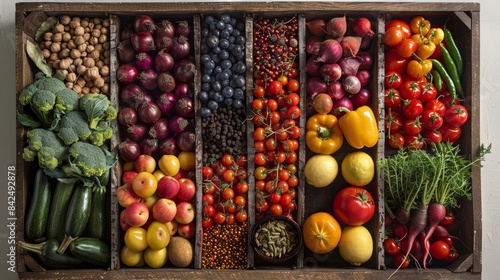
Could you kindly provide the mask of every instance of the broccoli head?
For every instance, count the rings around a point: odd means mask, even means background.
[[[88,93],[80,98],[79,103],[80,110],[84,110],[88,118],[89,126],[91,129],[95,129],[98,125],[99,121],[103,120],[106,121],[111,121],[117,117],[117,113],[116,109],[112,106],[110,101],[106,95],[99,93]]]
[[[82,111],[71,111],[66,114],[62,116],[61,120],[60,120],[56,129],[58,132],[57,134],[63,141],[68,146],[78,141],[86,141],[89,137],[91,135],[91,131],[88,125],[87,120],[86,114]]]
[[[91,129],[91,133],[89,137],[89,142],[97,146],[100,146],[104,144],[106,140],[111,139],[111,138],[113,134],[113,130],[110,125],[109,121],[104,121],[102,120],[97,123],[97,125],[95,129]]]
[[[63,88],[58,90],[54,92],[54,93],[56,97],[54,109],[54,114],[57,115],[64,114],[74,110],[78,110],[79,108],[79,95],[73,90],[65,87]]]
[[[87,142],[78,141],[70,146],[69,151],[69,155],[68,160],[70,164],[69,166],[63,167],[63,169],[67,176],[72,177],[87,177],[87,178],[96,176],[98,177],[104,174],[105,171],[109,168],[107,164],[107,158],[105,153],[100,147]]]
[[[43,168],[54,169],[67,158],[68,152],[68,148],[54,132],[52,131],[40,128],[36,128],[26,132],[27,140],[27,145],[24,149],[22,155],[24,160],[28,161],[32,161],[38,156],[38,160],[39,166]]]

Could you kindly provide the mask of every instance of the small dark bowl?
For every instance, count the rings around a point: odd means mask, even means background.
[[[299,225],[294,221],[287,217],[283,216],[266,216],[260,220],[253,226],[251,236],[251,245],[258,257],[265,261],[272,262],[281,262],[286,261],[294,257],[298,252],[302,244],[303,239],[301,229]],[[260,246],[258,246],[256,241],[255,234],[262,226],[266,224],[271,221],[282,221],[286,223],[295,233],[295,247],[290,251],[280,257],[273,257],[267,256]]]

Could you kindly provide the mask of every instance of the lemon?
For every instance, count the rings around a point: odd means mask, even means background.
[[[373,180],[374,174],[374,163],[372,157],[366,153],[361,151],[357,151],[349,154],[343,159],[341,166],[341,172],[346,182],[354,186],[361,187],[365,186]]]
[[[338,173],[338,165],[336,160],[330,155],[323,155],[319,154],[311,157],[307,162],[304,168],[304,174],[306,178],[307,183],[313,186],[318,188],[325,187],[332,183],[336,177]]]
[[[342,258],[349,263],[355,266],[359,266],[364,263],[368,261],[371,257],[373,252],[373,240],[371,234],[364,226],[360,225],[358,226],[346,226],[342,231],[338,247],[339,248],[339,252]]]

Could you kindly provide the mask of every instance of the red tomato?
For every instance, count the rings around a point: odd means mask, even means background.
[[[402,97],[406,100],[419,98],[421,94],[421,89],[417,81],[410,80],[406,80],[405,82],[404,80],[399,90],[399,91]]]
[[[394,19],[392,20],[391,20],[385,24],[385,29],[386,31],[391,28],[397,26],[395,27],[400,27],[403,32],[405,38],[411,38],[412,34],[411,29],[409,25],[405,20],[398,19]]]
[[[419,134],[422,130],[422,124],[419,119],[419,118],[415,119],[405,119],[403,122],[403,131],[404,131],[406,135],[415,135]]]
[[[414,39],[408,38],[403,37],[402,41],[397,44],[395,48],[396,48],[398,55],[405,58],[410,58],[417,49],[418,45],[418,44]]]
[[[400,73],[395,71],[386,71],[386,74],[384,78],[384,84],[387,89],[391,88],[398,89],[401,85],[403,81]]]
[[[203,179],[209,179],[213,176],[213,172],[214,173],[212,168],[208,166],[203,166],[202,171],[202,175]]]
[[[287,192],[282,194],[280,200],[280,204],[284,207],[285,207],[292,202],[292,200],[291,195]]]
[[[414,119],[418,117],[423,111],[423,106],[422,102],[418,99],[416,98],[412,98],[414,99],[404,100],[402,110],[404,115],[408,118],[412,118]]]
[[[414,150],[423,148],[425,142],[423,137],[419,134],[415,135],[405,135],[405,146],[407,149]]]
[[[440,223],[440,225],[445,226],[449,226],[453,223],[455,219],[454,217],[454,213],[450,211],[448,211],[445,217]]]
[[[248,182],[244,180],[240,180],[237,184],[235,188],[235,189],[239,194],[243,194],[247,192],[248,192],[249,187]]]
[[[213,221],[212,217],[206,217],[202,219],[202,227],[206,229],[207,229],[213,226]]]
[[[443,96],[440,98],[441,103],[442,101],[446,107],[447,108],[449,108],[454,105],[461,105],[460,100],[456,99],[453,99],[450,95],[448,91],[449,90],[444,90],[446,91],[441,91],[439,94]]]
[[[386,30],[383,37],[383,41],[386,46],[392,47],[397,45],[403,40],[404,36],[403,30],[399,27],[395,26]]]
[[[446,111],[446,107],[444,103],[439,100],[435,99],[427,102],[424,106],[424,110],[430,110],[435,111],[439,115],[443,117]]]
[[[403,120],[402,116],[397,112],[395,111],[390,110],[386,115],[385,121],[385,129],[388,134],[391,134],[397,132],[402,128]]]
[[[442,134],[443,141],[451,142],[453,143],[457,141],[460,138],[461,134],[461,128],[452,126],[445,122],[441,127],[439,130]]]
[[[423,138],[424,138],[425,143],[429,144],[429,145],[433,143],[438,143],[442,142],[443,137],[441,132],[438,130],[430,130],[424,129],[422,133],[421,133]]]
[[[407,268],[410,264],[410,258],[406,256],[406,255],[402,253],[399,253],[395,255],[393,261],[394,266],[398,268],[403,269]]]
[[[234,160],[233,156],[229,154],[226,154],[222,156],[221,161],[222,164],[228,167],[234,163]]]
[[[231,225],[235,223],[236,221],[235,215],[234,213],[230,213],[226,215],[225,223],[229,225]]]
[[[391,133],[388,139],[388,142],[389,146],[395,149],[398,149],[403,147],[405,142],[404,136],[402,134],[395,132],[397,133]]]
[[[398,90],[394,88],[389,88],[385,90],[384,95],[384,104],[385,108],[390,109],[395,109],[401,104],[402,100],[401,96]]]
[[[335,196],[333,204],[333,213],[338,220],[347,225],[361,225],[369,221],[375,213],[375,203],[371,194],[366,189],[359,187],[350,187],[352,186],[341,189]]]
[[[404,225],[396,221],[393,224],[393,230],[394,236],[400,240],[407,236],[407,227]]]
[[[266,94],[270,96],[273,96],[281,93],[282,89],[282,83],[276,80],[274,81],[272,81],[268,86],[265,91]]]
[[[247,221],[248,215],[246,212],[247,211],[242,210],[240,211],[238,211],[235,216],[237,221],[241,223],[243,223]]]
[[[421,94],[419,98],[424,104],[431,100],[434,100],[437,96],[437,90],[433,84],[428,82],[426,83],[424,83],[420,84],[421,90]]]
[[[400,242],[395,238],[388,238],[384,240],[384,250],[386,254],[391,255],[395,255],[399,253],[400,253],[401,249]]]
[[[204,194],[202,197],[203,203],[209,205],[213,205],[215,201],[215,200],[212,194]]]
[[[454,247],[451,247],[450,249],[450,253],[444,260],[448,262],[452,262],[456,260],[459,256],[459,255],[457,251]]]
[[[290,79],[287,84],[287,89],[292,92],[298,92],[300,88],[300,84],[298,80],[296,79]]]
[[[441,259],[445,259],[450,255],[451,249],[450,251],[450,247],[446,242],[439,240],[431,244],[430,249],[430,254],[436,259],[443,260]]]
[[[283,211],[283,208],[281,204],[277,203],[270,205],[269,211],[274,215],[277,216],[282,215]]]
[[[206,215],[206,216],[211,217],[215,214],[215,208],[211,205],[207,205],[203,207],[203,213],[207,214]]]
[[[258,97],[263,97],[265,93],[265,90],[263,86],[258,86],[254,89],[253,93],[254,97],[260,98]]]
[[[273,192],[273,194],[272,192],[268,198],[271,203],[275,204],[280,202],[281,198],[281,194],[280,194],[277,192]]]
[[[391,71],[395,71],[401,74],[405,72],[409,60],[408,58],[404,58],[398,55],[396,50],[395,49],[391,49],[385,53],[385,69],[386,73],[390,72]]]
[[[445,122],[446,122],[452,126],[454,126],[458,127],[464,125],[468,118],[468,112],[466,108],[462,105],[453,105],[446,110],[444,117]]]
[[[262,213],[266,212],[269,208],[269,204],[268,204],[267,200],[264,199],[260,200],[257,199],[255,204],[256,210],[258,213]]]
[[[225,221],[226,217],[224,213],[222,212],[216,212],[213,217],[214,222],[218,224],[223,224]]]
[[[443,122],[443,118],[436,112],[432,110],[424,110],[422,113],[420,120],[422,124],[422,127],[429,130],[433,130],[438,129],[442,126]]]

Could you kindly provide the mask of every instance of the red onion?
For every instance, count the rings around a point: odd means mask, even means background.
[[[191,48],[187,37],[180,35],[182,36],[177,36],[173,38],[173,44],[171,50],[170,48],[170,53],[176,62],[177,61],[186,58],[190,54]]]
[[[323,42],[323,39],[317,36],[311,36],[307,38],[306,43],[306,52],[309,54],[317,55],[319,52],[320,47],[322,42]]]
[[[173,23],[166,19],[165,19],[163,20],[162,20],[155,31],[154,36],[157,37],[166,37],[173,38],[175,35],[175,28]]]
[[[318,77],[312,77],[307,80],[306,85],[306,93],[310,95],[313,99],[317,94],[321,93],[325,93],[327,89],[327,85],[325,81],[322,78]]]
[[[316,60],[317,62],[332,63],[336,63],[341,58],[342,54],[342,48],[340,44],[340,43],[335,40],[331,39],[329,39],[322,42],[319,50],[318,57]]]
[[[361,64],[361,62],[358,58],[354,57],[346,57],[348,58],[344,58],[340,59],[338,63],[342,70],[342,76],[344,77],[351,76],[355,76]]]
[[[323,63],[322,62],[318,62],[315,60],[319,57],[316,55],[312,55],[306,62],[306,73],[310,76],[320,76],[320,69]]]
[[[363,51],[359,52],[358,51],[357,57],[361,62],[361,64],[359,68],[359,70],[370,70],[373,66],[373,60],[372,56],[369,52]]]
[[[139,84],[147,90],[153,90],[157,88],[158,86],[157,82],[158,78],[158,75],[156,71],[152,69],[149,69],[141,71],[137,78],[139,82]]]
[[[371,46],[372,39],[373,37],[368,36],[364,36],[363,35],[362,40],[360,47],[360,50],[366,50],[370,48]]]
[[[341,82],[340,81],[336,81],[329,84],[326,93],[333,99],[340,99],[345,96],[345,90],[344,90]]]
[[[194,151],[195,147],[195,140],[196,138],[194,133],[188,130],[185,130],[180,133],[176,135],[176,144],[178,148],[182,151],[188,151],[186,152]]]
[[[175,63],[173,57],[169,54],[167,49],[161,49],[155,57],[154,60],[154,68],[159,72],[165,72],[170,70],[173,69]]]
[[[182,36],[180,35],[187,37],[190,35],[190,26],[188,21],[187,20],[183,20],[178,22],[177,21],[177,25],[175,28],[175,35],[178,36]]]
[[[123,84],[130,84],[136,81],[138,74],[138,70],[135,66],[128,64],[123,64],[117,69],[117,73],[116,73],[118,81],[119,81]]]
[[[145,125],[141,123],[138,123],[134,125],[127,128],[126,132],[127,138],[133,141],[139,142],[146,134],[148,130],[148,127]]]
[[[157,35],[159,36],[155,36],[154,39],[156,49],[165,49],[166,51],[170,51],[173,45],[173,38],[166,35]]]
[[[124,63],[128,63],[134,61],[136,53],[132,46],[130,39],[127,39],[122,41],[118,44],[117,50],[119,60]]]
[[[159,150],[158,143],[158,139],[154,138],[143,138],[139,143],[139,145],[141,149],[141,153],[143,154],[150,155],[154,157],[158,151]]]
[[[130,35],[131,41],[132,46],[136,52],[147,52],[155,49],[155,46],[153,37],[151,33],[145,32],[137,32],[139,33],[134,33]]]
[[[364,105],[370,106],[371,102],[371,98],[372,94],[371,93],[368,89],[364,88],[362,88],[357,94],[353,95],[350,96],[353,106],[354,109],[356,109]]]
[[[179,133],[185,130],[189,125],[189,121],[185,118],[179,115],[174,115],[176,116],[172,116],[169,120],[169,127],[171,131],[175,133]]]
[[[175,79],[172,75],[167,72],[163,72],[159,74],[157,80],[158,88],[163,92],[172,92],[174,89],[176,85],[176,83]]]
[[[328,83],[330,83],[336,81],[341,78],[342,74],[342,71],[340,67],[337,63],[326,63],[325,65],[324,63],[320,69],[320,74],[323,79]]]
[[[146,124],[150,125],[155,123],[161,116],[161,111],[158,106],[154,102],[150,101],[146,101],[142,103],[139,106],[138,111],[137,109],[139,119]]]
[[[136,103],[143,100],[145,95],[146,95],[146,92],[144,88],[138,85],[133,83],[134,84],[129,84],[123,87],[121,90],[120,98],[122,102],[129,106],[131,106]]]
[[[178,153],[178,149],[177,147],[175,138],[171,137],[173,138],[166,138],[160,141],[159,146],[159,150],[161,154],[165,155],[165,154],[169,155],[173,155]]]
[[[191,95],[191,87],[188,85],[190,84],[182,83],[177,83],[173,91],[174,96],[175,94],[176,99],[179,99],[185,97],[190,97]]]
[[[371,28],[371,23],[369,19],[365,17],[358,17],[360,18],[351,19],[351,27],[354,32],[359,36],[368,36],[372,37],[374,36],[374,32]]]
[[[178,114],[184,117],[188,117],[191,116],[194,110],[194,103],[191,97],[183,97],[179,99],[178,99],[176,103],[175,104],[175,110],[177,113]]]
[[[131,107],[135,109],[137,112],[140,107],[141,104],[145,102],[154,102],[154,100],[150,93],[148,92],[146,92],[143,97],[142,100],[140,100],[131,105]]]
[[[188,59],[183,59],[175,63],[173,71],[173,75],[176,79],[176,80],[180,82],[185,83],[191,82],[194,78],[196,72],[196,68],[192,61]]]
[[[124,161],[128,162],[132,162],[136,160],[140,155],[141,154],[141,150],[139,145],[137,142],[130,140],[125,140],[118,145],[118,148],[120,156]]]
[[[370,72],[366,70],[359,70],[356,75],[356,76],[359,80],[361,85],[361,87],[365,87],[369,85],[371,76]]]
[[[311,33],[316,36],[322,36],[325,34],[326,28],[326,24],[325,20],[321,19],[317,19],[313,20],[306,22],[306,25]]]
[[[117,117],[118,121],[122,126],[127,127],[134,125],[137,123],[137,113],[134,108],[128,107],[123,107],[118,113]]]
[[[352,94],[356,94],[360,91],[361,87],[361,84],[359,80],[356,76],[347,76],[349,77],[345,77],[342,84],[343,84],[343,87],[346,92]]]
[[[330,36],[334,38],[336,38],[344,36],[347,30],[347,24],[346,17],[345,15],[342,17],[338,17],[332,18],[327,22],[325,27],[326,33]]]
[[[163,93],[163,94],[159,96],[156,100],[156,104],[157,104],[161,111],[162,116],[166,117],[171,115],[174,111],[176,100],[176,99],[173,93]]]
[[[333,108],[331,113],[337,117],[338,118],[339,118],[345,114],[345,112],[341,110],[345,109],[350,110],[348,111],[353,110],[353,108],[352,101],[346,96],[342,98],[337,100],[334,100]]]
[[[160,139],[161,140],[165,138],[169,135],[170,131],[168,122],[169,121],[164,118],[160,118],[151,126],[148,132],[148,135],[152,138]]]
[[[132,27],[129,25],[125,25],[120,32],[120,40],[122,41],[131,39],[130,38],[130,34],[134,32]]]
[[[140,70],[144,70],[151,69],[153,64],[153,57],[147,52],[141,52],[136,55],[135,63],[136,67]]]
[[[358,36],[345,36],[340,43],[340,44],[342,48],[342,55],[345,57],[352,57],[356,56],[359,51],[362,39]]]
[[[136,33],[143,32],[147,32],[151,34],[153,34],[156,28],[156,26],[153,20],[150,16],[142,14],[140,14],[135,17],[133,25],[134,30]]]

